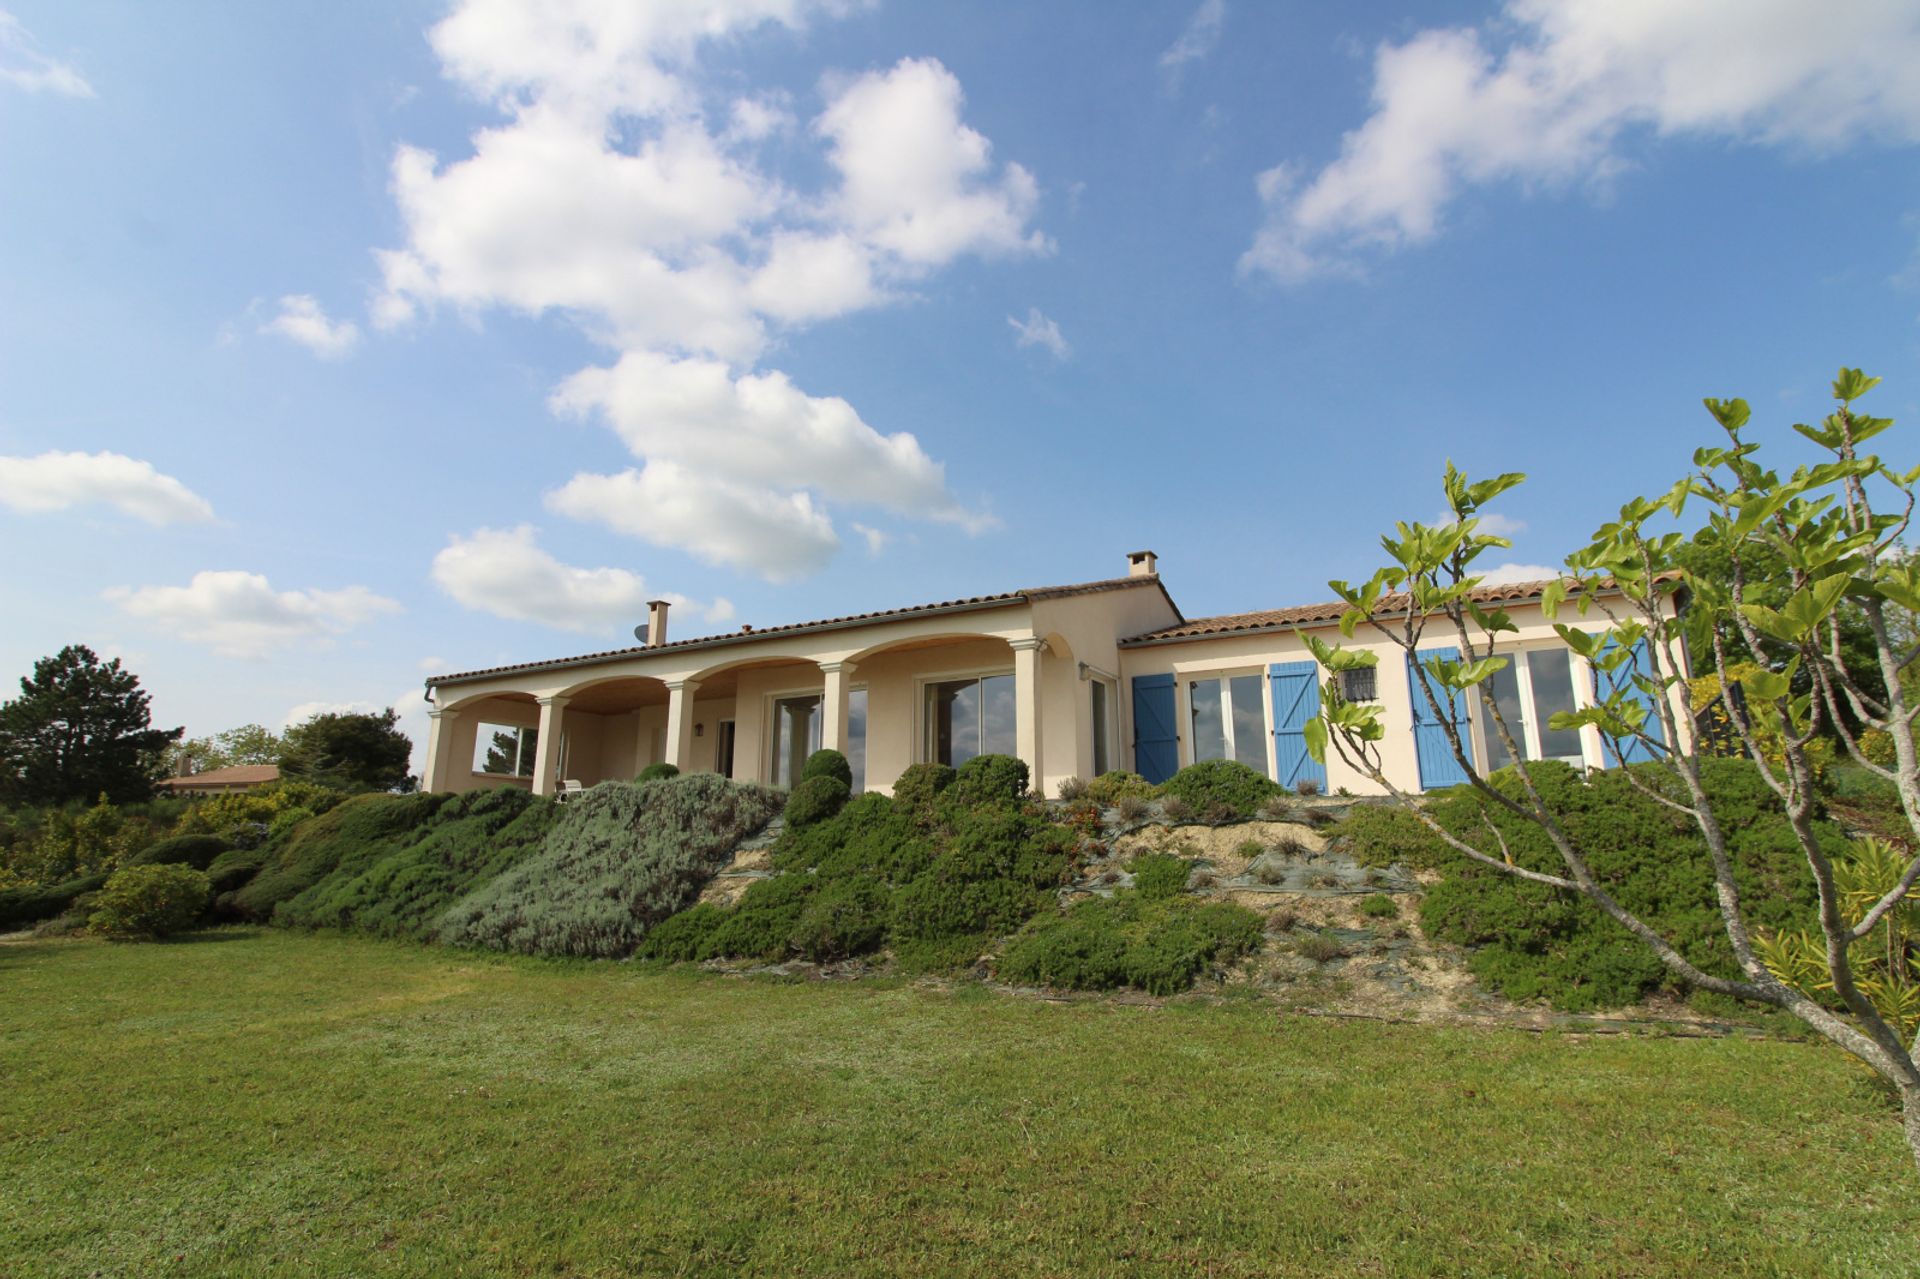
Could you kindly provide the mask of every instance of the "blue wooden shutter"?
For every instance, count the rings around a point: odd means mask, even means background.
[[[1407,657],[1409,693],[1412,705],[1414,739],[1421,786],[1428,790],[1466,783],[1469,777],[1454,756],[1442,721],[1436,718],[1420,683],[1420,675],[1416,667],[1419,660],[1438,658],[1450,661],[1459,661],[1459,650],[1454,647],[1425,650]],[[1466,713],[1467,701],[1462,693],[1454,690],[1451,694],[1452,710],[1460,731],[1463,746],[1471,758],[1471,719]],[[1450,691],[1434,683],[1433,695],[1445,705]]]
[[[1657,750],[1635,737],[1608,739],[1619,746],[1620,759],[1629,764],[1652,761],[1665,754],[1664,726],[1660,720],[1654,699],[1630,682],[1633,675],[1654,678],[1655,669],[1647,641],[1641,638],[1633,647],[1631,661],[1605,677],[1597,668],[1593,670],[1595,700],[1602,699],[1617,681],[1627,700],[1640,704],[1648,715],[1641,729],[1663,749]],[[1612,745],[1603,745],[1602,767],[1616,766],[1616,761]],[[1611,640],[1602,653],[1610,652],[1613,646]]]
[[[1159,784],[1177,772],[1179,759],[1174,675],[1169,674],[1134,676],[1132,681],[1135,771],[1151,783]]]
[[[1270,669],[1277,779],[1282,786],[1293,788],[1302,780],[1314,782],[1324,791],[1328,777],[1324,764],[1313,760],[1306,750],[1304,725],[1319,713],[1318,665],[1312,661],[1273,664]]]

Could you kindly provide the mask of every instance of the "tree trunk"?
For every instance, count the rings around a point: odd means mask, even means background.
[[[1910,1152],[1918,1167],[1920,1167],[1920,1085],[1910,1085],[1902,1088],[1902,1096],[1905,1133]]]

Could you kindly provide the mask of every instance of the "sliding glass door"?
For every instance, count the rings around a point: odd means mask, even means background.
[[[772,778],[774,786],[790,788],[801,778],[807,756],[820,748],[822,727],[822,697],[818,694],[775,699],[774,704],[772,744]]]
[[[1262,774],[1267,774],[1266,719],[1261,674],[1249,673],[1188,680],[1188,695],[1193,762],[1211,759],[1235,759]]]
[[[956,767],[981,754],[1015,754],[1017,747],[1015,720],[1014,678],[1011,674],[968,678],[925,685],[924,699],[925,760]]]
[[[1577,729],[1554,729],[1548,725],[1553,714],[1576,710],[1571,654],[1563,647],[1504,654],[1514,660],[1490,677],[1487,686],[1499,709],[1500,717],[1526,759],[1558,759],[1578,767],[1585,763],[1581,735]],[[1488,711],[1475,697],[1489,769],[1497,769],[1513,762]]]

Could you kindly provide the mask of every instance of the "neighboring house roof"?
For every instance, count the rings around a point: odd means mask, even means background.
[[[1350,608],[1343,600],[1187,620],[1175,625],[1122,640],[1120,647],[1134,647],[1212,637],[1336,623]],[[1514,603],[1538,598],[1554,578],[1479,587],[1470,594],[1476,603]],[[1388,614],[1406,607],[1406,594],[1383,595],[1375,613]]]
[[[212,786],[239,787],[258,785],[278,780],[280,773],[278,765],[240,765],[163,779],[157,784],[162,787],[181,789]]]
[[[573,657],[511,664],[429,677],[428,686],[476,680],[509,673],[556,669],[618,661],[664,653],[750,643],[770,637],[849,628],[925,616],[986,610],[1043,600],[1154,586],[1178,618],[1183,616],[1156,573],[1067,585],[1040,587],[782,625],[664,643],[656,646],[635,646]]]

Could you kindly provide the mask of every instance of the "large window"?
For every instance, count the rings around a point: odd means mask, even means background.
[[[1502,720],[1526,759],[1560,759],[1578,766],[1584,762],[1581,738],[1578,729],[1552,729],[1548,723],[1553,714],[1576,710],[1571,658],[1565,647],[1511,653],[1512,662],[1489,678],[1487,686],[1497,704]],[[1482,726],[1480,734],[1485,743],[1488,769],[1497,769],[1513,762],[1490,715],[1476,696],[1475,703]]]
[[[1097,777],[1109,771],[1112,766],[1112,706],[1113,698],[1111,686],[1105,680],[1093,679],[1090,683],[1093,775]]]
[[[1017,747],[1013,675],[992,675],[925,685],[925,759],[956,767],[981,754],[1015,754]]]
[[[773,719],[773,781],[776,786],[791,787],[802,775],[807,757],[821,747],[823,739],[823,695],[805,695],[775,699]],[[852,788],[856,794],[864,790],[867,690],[860,688],[849,691],[845,754],[852,774]],[[727,741],[729,762],[731,758],[731,736]]]
[[[537,756],[538,732],[536,727],[502,725],[483,722],[477,726],[472,771],[492,775],[529,777],[533,775]]]
[[[1266,722],[1261,675],[1254,673],[1189,680],[1188,685],[1189,711],[1192,727],[1193,760],[1234,759],[1263,774],[1267,773]]]

